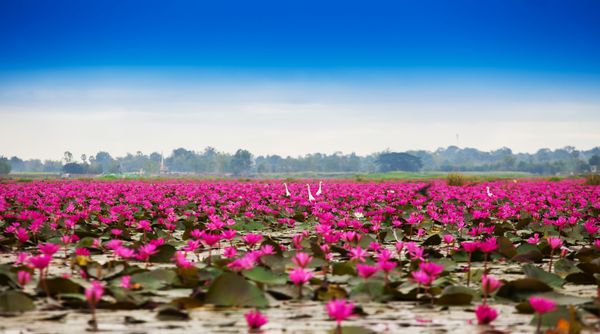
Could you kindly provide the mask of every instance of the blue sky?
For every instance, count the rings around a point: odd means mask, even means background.
[[[228,151],[243,146],[257,153],[296,154],[337,151],[367,153],[384,149],[431,149],[456,143],[455,134],[460,133],[459,145],[490,149],[508,146],[520,152],[571,145],[586,149],[600,144],[600,52],[600,2],[596,1],[221,1],[15,1],[0,1],[0,121],[0,154],[48,158],[59,157],[64,150],[90,154],[102,148],[116,154],[141,150],[165,150],[181,146],[197,149],[210,145]],[[44,141],[31,139],[43,135]]]

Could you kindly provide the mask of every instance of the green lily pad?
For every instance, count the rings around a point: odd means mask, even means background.
[[[258,307],[264,307],[268,306],[268,301],[262,291],[257,287],[249,282],[240,275],[229,272],[225,272],[216,279],[210,286],[206,296],[206,303],[213,304],[219,306],[235,306]]]
[[[177,274],[173,270],[161,269],[157,269],[152,271],[147,271],[135,274],[131,276],[131,282],[140,284],[141,287],[146,290],[158,290],[175,283],[178,281]]]
[[[327,301],[335,299],[340,299],[347,298],[348,294],[346,290],[338,285],[333,284],[329,284],[325,287],[320,287],[315,291],[314,295],[314,299],[321,301]]]
[[[545,328],[554,328],[558,323],[561,319],[568,321],[570,326],[574,330],[579,327],[579,331],[574,332],[580,332],[582,327],[579,317],[576,311],[572,307],[558,306],[555,311],[546,313],[541,316],[541,326]],[[538,320],[541,315],[535,314],[530,323],[530,325],[535,326],[538,324]]]
[[[348,275],[355,276],[357,275],[356,270],[354,265],[353,265],[349,262],[337,262],[339,263],[334,263],[332,266],[332,274],[335,275]]]
[[[524,273],[527,277],[537,279],[553,287],[559,288],[563,286],[565,282],[561,277],[555,274],[546,271],[534,265],[530,264],[527,264],[522,267]]]
[[[593,285],[598,284],[599,281],[595,278],[594,274],[592,274],[585,272],[579,272],[575,273],[572,273],[565,277],[565,279],[567,282],[576,284],[581,285]]]
[[[362,301],[385,301],[391,299],[393,296],[393,290],[392,290],[385,286],[384,282],[379,280],[372,280],[374,279],[362,282],[355,287],[351,292],[351,296],[353,300]]]
[[[435,301],[436,304],[449,306],[452,305],[469,305],[474,298],[478,293],[474,290],[467,287],[461,286],[448,286],[442,291],[442,295],[437,299]]]
[[[507,238],[502,236],[497,238],[498,246],[498,253],[499,253],[503,256],[508,259],[510,259],[517,255],[517,250],[513,243]]]
[[[73,281],[73,280],[61,277],[56,277],[54,278],[46,279],[46,285],[48,289],[49,294],[53,296],[60,294],[81,294],[84,290],[83,286]],[[44,291],[41,281],[38,285],[38,289]]]
[[[553,289],[547,284],[537,279],[533,278],[524,278],[508,282],[499,288],[496,296],[506,298],[514,301],[519,302],[534,294],[552,291]]]
[[[541,261],[544,257],[544,255],[536,248],[522,253],[518,253],[518,254],[511,258],[511,261],[526,263],[536,263]]]
[[[34,310],[35,306],[31,298],[21,292],[13,290],[10,290],[0,294],[0,311],[5,312],[24,312]]]
[[[151,256],[150,255],[149,261],[155,263],[171,263],[174,256],[176,252],[176,248],[173,246],[168,244],[164,244],[157,247],[157,253],[156,253]]]
[[[374,331],[363,327],[353,326],[342,326],[341,329],[341,334],[372,334],[377,333]],[[337,328],[335,328],[331,330],[327,333],[334,334],[340,334],[340,330],[339,332]]]
[[[279,285],[284,284],[288,281],[286,276],[276,274],[266,268],[257,266],[250,270],[244,271],[242,274],[247,278],[255,282],[266,284]]]
[[[165,304],[160,306],[157,313],[157,319],[163,321],[186,321],[190,319],[190,317],[188,313],[184,311],[180,310],[174,306],[169,304]]]
[[[570,274],[575,273],[581,272],[581,269],[580,269],[571,261],[567,259],[562,258],[555,262],[554,268],[554,272],[558,275],[564,279],[564,278]]]

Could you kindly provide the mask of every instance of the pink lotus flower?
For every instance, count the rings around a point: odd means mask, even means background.
[[[477,318],[478,324],[483,325],[489,324],[490,323],[495,320],[498,316],[498,312],[493,308],[486,304],[483,304],[476,307],[475,312]]]
[[[304,284],[310,280],[314,275],[312,272],[308,272],[303,268],[294,268],[289,274],[289,278],[294,284],[298,286],[298,295],[301,300],[303,293],[303,292],[302,288]]]
[[[472,253],[478,249],[479,247],[479,242],[470,242],[466,241],[460,243],[464,250],[468,253]]]
[[[244,314],[248,327],[251,330],[258,330],[268,322],[268,318],[257,310],[253,310]]]
[[[527,241],[529,244],[536,245],[540,242],[539,234],[537,233],[535,233],[533,237],[528,238]]]
[[[31,280],[31,274],[29,271],[25,270],[19,270],[17,274],[18,283],[23,287]]]
[[[254,246],[256,244],[261,242],[263,238],[263,236],[262,235],[250,233],[250,234],[245,235],[242,239],[244,242],[250,246]]]
[[[528,299],[531,306],[534,310],[537,313],[542,314],[554,311],[556,306],[556,304],[553,300],[541,297],[537,297],[533,296]]]
[[[182,268],[189,268],[193,266],[193,265],[188,259],[187,261],[186,255],[185,253],[181,251],[177,251],[174,257],[174,260],[177,267]]]
[[[382,260],[384,261],[378,261],[377,264],[378,268],[383,271],[387,273],[388,273],[394,269],[397,265],[397,263],[392,261]]]
[[[119,286],[122,288],[129,289],[132,287],[131,280],[131,276],[127,275],[120,277],[120,282]]]
[[[45,243],[38,246],[38,247],[43,254],[51,256],[55,254],[60,248],[60,246],[52,243]]]
[[[48,266],[52,259],[52,256],[46,255],[37,255],[39,256],[34,256],[29,258],[29,262],[37,269],[41,269],[40,270],[44,269]]]
[[[273,255],[276,254],[275,250],[273,246],[269,244],[265,244],[259,249],[260,255],[261,256],[269,255]]]
[[[379,266],[373,266],[365,264],[357,264],[356,267],[359,276],[365,279],[367,279],[374,275],[379,270]]]
[[[150,257],[154,254],[158,252],[157,247],[153,244],[149,243],[138,248],[137,259],[141,261],[148,261]]]
[[[546,313],[554,311],[556,308],[556,304],[553,300],[541,297],[532,296],[528,299],[531,306],[538,315],[537,329],[535,333],[540,333],[541,326],[542,320],[542,315]]]
[[[134,257],[135,253],[135,251],[126,247],[119,247],[115,250],[115,254],[120,257],[124,259],[128,259]]]
[[[235,257],[237,253],[237,249],[234,247],[226,247],[223,251],[223,257],[227,258],[231,258]]]
[[[75,255],[78,256],[90,256],[90,251],[86,248],[76,248],[75,251]]]
[[[444,270],[444,266],[431,262],[423,262],[419,264],[419,268],[430,276],[435,277],[439,276],[443,271]]]
[[[482,290],[486,296],[492,293],[502,286],[502,282],[499,280],[491,276],[486,275],[482,275]]]
[[[336,299],[328,302],[326,306],[327,311],[330,318],[335,320],[339,328],[342,322],[352,316],[353,316],[354,304],[351,302],[344,299]]]
[[[352,260],[356,260],[360,262],[365,262],[365,258],[368,254],[367,251],[366,251],[359,246],[354,247],[356,248],[351,248],[349,254],[350,252],[351,258]]]
[[[445,234],[442,239],[446,244],[452,244],[454,241],[454,236],[450,234]]]
[[[304,268],[312,261],[313,257],[306,253],[300,252],[299,252],[292,258],[292,262],[298,266],[299,267]]]
[[[18,228],[15,232],[15,234],[20,243],[24,243],[28,241],[29,240],[29,236],[27,230],[23,228]]]
[[[558,248],[562,246],[563,244],[562,239],[561,241],[560,237],[547,237],[547,239],[548,243],[553,250]]]
[[[411,275],[415,281],[416,282],[421,285],[423,285],[427,287],[436,279],[422,270],[418,270],[418,271],[411,272]]]
[[[91,281],[91,286],[85,289],[85,296],[88,303],[92,308],[95,308],[96,304],[99,302],[102,297],[104,293],[104,287],[101,283],[97,281],[93,281],[92,283]]]
[[[92,313],[92,319],[91,323],[95,332],[97,329],[96,311],[96,306],[101,299],[104,293],[104,287],[101,283],[97,281],[91,282],[91,286],[85,289],[85,296],[88,303],[91,309]]]
[[[481,242],[479,242],[479,248],[482,252],[487,253],[488,253],[492,252],[498,248],[497,239],[494,237],[490,237]]]
[[[304,284],[310,280],[314,275],[312,272],[307,271],[303,268],[295,268],[289,273],[289,277],[292,282],[296,285],[300,285]]]

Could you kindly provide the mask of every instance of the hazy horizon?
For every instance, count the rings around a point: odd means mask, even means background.
[[[301,155],[312,153],[354,152],[363,155],[383,150],[435,149],[455,145],[488,151],[508,146],[515,152],[534,152],[539,149],[572,146],[586,150],[600,145],[600,21],[596,16],[600,3],[592,1],[569,3],[557,1],[542,2],[494,1],[485,4],[469,1],[381,2],[368,7],[351,1],[322,4],[263,2],[253,4],[210,4],[176,1],[167,6],[159,2],[91,2],[87,4],[38,1],[33,4],[25,1],[0,3],[0,92],[0,155],[57,160],[67,149],[77,156],[105,150],[116,156],[142,151],[167,153],[178,146],[199,151],[208,145],[229,153],[241,147],[257,154]]]

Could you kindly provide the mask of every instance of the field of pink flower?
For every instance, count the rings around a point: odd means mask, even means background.
[[[424,183],[327,181],[321,184],[310,181],[284,183],[268,180],[243,182],[237,181],[140,181],[106,182],[100,181],[0,182],[0,330],[25,332],[112,331],[236,333],[240,332],[291,333],[343,333],[460,331],[465,332],[486,331],[572,333],[600,331],[600,186],[587,186],[576,180],[556,182],[508,181],[449,186],[440,180]]]

